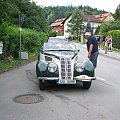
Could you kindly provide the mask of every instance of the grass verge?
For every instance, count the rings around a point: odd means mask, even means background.
[[[7,71],[12,69],[23,65],[31,62],[37,59],[37,54],[35,53],[29,53],[29,59],[28,60],[16,59],[12,59],[8,61],[9,60],[1,60],[0,58],[0,74]]]

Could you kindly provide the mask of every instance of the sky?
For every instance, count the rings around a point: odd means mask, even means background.
[[[44,6],[70,6],[70,5],[74,6],[78,6],[82,5],[83,6],[87,5],[93,8],[98,8],[96,9],[102,10],[104,9],[105,11],[115,13],[115,9],[116,10],[118,5],[120,4],[120,0],[30,0],[36,2],[37,5]]]

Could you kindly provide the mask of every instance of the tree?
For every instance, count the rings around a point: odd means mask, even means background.
[[[39,6],[37,6],[35,2],[32,2],[31,4],[30,0],[1,0],[0,3],[0,16],[1,14],[0,20],[0,24],[5,23],[3,22],[7,22],[15,25],[19,25],[19,15],[24,16],[25,18],[23,26],[25,28],[35,29],[39,31],[46,31],[47,29],[47,22],[45,18],[45,13],[43,8]]]
[[[70,5],[72,6],[53,6],[43,7],[43,8],[45,12],[44,12],[46,19],[50,20],[49,22],[48,20],[48,23],[52,23],[51,22],[51,19],[48,19],[49,15],[51,14],[52,15],[53,13],[54,17],[54,20],[52,17],[53,21],[52,22],[56,20],[57,19],[65,17],[70,15],[77,7],[75,6]],[[95,15],[104,13],[107,11],[99,10],[96,8],[92,8],[89,6],[84,6],[80,5],[79,7],[78,5],[79,10],[80,10],[86,14],[86,13],[91,15]]]
[[[49,26],[54,20],[55,22],[55,18],[54,13],[53,15],[52,13],[48,15],[47,20]]]
[[[111,30],[120,30],[120,23],[119,25],[120,21],[120,20],[115,20],[117,21],[109,21],[101,24],[100,26],[99,33],[101,34],[102,33],[106,33]]]
[[[78,36],[77,37],[78,40],[80,34],[83,32],[84,26],[83,22],[83,18],[81,14],[81,11],[77,8],[76,8],[73,13],[69,22],[68,23],[68,30],[67,31],[72,35]]]
[[[0,20],[0,24],[2,24],[4,22],[9,22],[13,24],[17,21],[16,20],[15,18],[17,13],[21,13],[20,12],[15,3],[15,1],[11,0],[1,0],[0,3],[0,16],[1,14]],[[17,17],[18,19],[18,16]]]
[[[119,4],[115,12],[115,18],[118,20],[120,20],[120,4]]]
[[[85,30],[85,32],[90,32],[92,34],[93,31],[91,25],[90,21],[88,20]]]
[[[98,35],[100,30],[100,25],[98,25],[95,32],[95,35]]]
[[[16,3],[18,7],[21,12],[22,15],[25,16],[26,16],[24,22],[23,27],[33,29],[35,29],[39,31],[46,31],[47,27],[47,23],[45,17],[44,11],[41,7],[36,5],[36,3],[32,2],[32,3],[28,1],[30,0],[21,0],[20,2]]]

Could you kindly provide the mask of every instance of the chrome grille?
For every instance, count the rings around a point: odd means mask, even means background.
[[[62,58],[60,59],[61,65],[61,79],[64,80],[71,80],[72,79],[71,66],[71,58]]]

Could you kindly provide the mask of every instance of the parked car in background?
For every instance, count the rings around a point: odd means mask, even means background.
[[[47,41],[49,42],[45,43],[44,44],[40,51],[36,65],[36,73],[39,80],[39,84],[40,90],[43,90],[48,82],[51,81],[55,81],[57,85],[58,84],[76,84],[78,80],[79,81],[83,83],[83,87],[86,89],[89,89],[93,80],[95,80],[94,73],[94,68],[92,63],[88,60],[86,60],[82,61],[78,60],[78,55],[79,51],[73,43],[69,42],[54,42],[54,45],[53,42]]]

